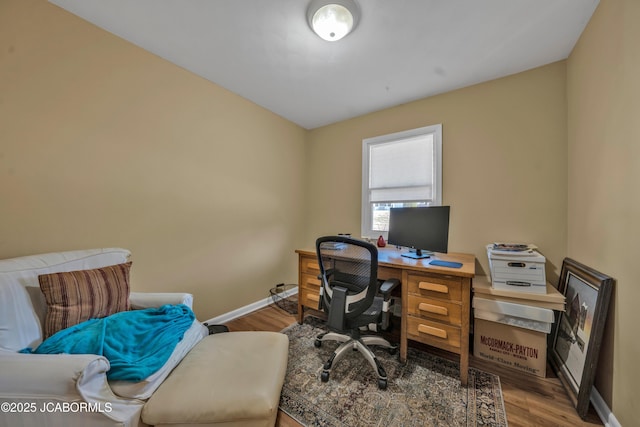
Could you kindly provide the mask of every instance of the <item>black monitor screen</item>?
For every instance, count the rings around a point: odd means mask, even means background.
[[[412,248],[417,251],[404,254],[402,255],[414,258],[428,258],[429,254],[422,251],[446,253],[448,249],[449,215],[450,206],[434,206],[432,207],[390,208],[388,242],[393,245]]]

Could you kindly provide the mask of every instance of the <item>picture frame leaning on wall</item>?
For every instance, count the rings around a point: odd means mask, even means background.
[[[566,312],[561,312],[554,326],[549,358],[552,366],[566,389],[579,415],[583,420],[587,416],[600,348],[614,281],[611,277],[601,273],[570,258],[564,258],[562,266],[558,289],[566,298]]]

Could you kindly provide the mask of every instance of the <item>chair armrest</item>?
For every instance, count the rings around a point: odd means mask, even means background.
[[[390,310],[391,294],[394,289],[400,285],[400,281],[397,279],[388,279],[381,283],[379,288],[379,292],[383,297],[383,306],[382,319],[381,326],[382,330],[388,330],[390,326]]]
[[[327,269],[325,272],[326,277],[328,278],[330,277],[334,274],[335,270],[336,269]],[[317,277],[317,279],[322,280],[323,277],[322,274],[318,274]]]
[[[108,360],[103,356],[93,355],[75,355],[65,354],[55,355],[15,353],[2,351],[0,355],[0,364],[2,368],[0,375],[0,396],[4,397],[17,396],[40,398],[49,398],[55,396],[64,400],[73,400],[81,397],[81,389],[84,384],[95,384],[96,379],[103,380],[103,385],[107,384],[106,373],[110,367]]]
[[[393,290],[400,285],[400,281],[397,279],[387,279],[381,284],[379,288],[379,292],[383,295],[385,300],[387,300]]]
[[[131,292],[129,298],[132,309],[156,308],[166,304],[183,304],[191,308],[193,304],[193,295],[188,293],[157,293],[135,292]]]
[[[86,415],[85,424],[105,417],[123,424],[139,417],[144,402],[136,399],[126,399],[115,396],[108,383],[106,374],[110,367],[109,361],[104,356],[85,354],[61,354],[57,355],[41,354],[24,354],[0,350],[0,400],[8,402],[26,402],[40,409],[34,414],[22,414],[32,415],[31,420],[39,424],[51,417],[51,413],[42,410],[43,405],[53,402],[74,402],[83,401],[88,403],[92,409]],[[13,414],[0,412],[0,424],[10,419]],[[79,414],[72,414],[79,418]]]
[[[324,283],[323,276],[322,274],[318,274],[316,279],[320,280],[319,298],[318,303],[317,310],[322,311],[326,311],[325,309],[324,298]],[[332,276],[335,270],[336,269],[328,269],[324,272],[328,280],[330,276]]]

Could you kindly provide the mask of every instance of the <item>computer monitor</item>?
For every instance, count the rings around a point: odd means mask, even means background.
[[[402,256],[419,259],[424,258],[429,258],[433,252],[447,253],[448,247],[449,217],[450,206],[433,206],[431,207],[414,207],[390,208],[388,239],[389,244],[415,249],[414,251],[404,252]]]

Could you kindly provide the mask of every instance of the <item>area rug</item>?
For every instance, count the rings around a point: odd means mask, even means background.
[[[372,347],[386,370],[388,378],[387,390],[378,390],[377,377],[365,359],[355,351],[344,356],[333,369],[329,381],[323,384],[320,379],[323,364],[339,344],[325,341],[320,348],[314,347],[314,337],[323,331],[321,322],[308,316],[303,325],[295,324],[282,331],[290,338],[288,367],[280,402],[280,409],[304,426],[335,426],[339,427],[402,426],[428,427],[433,426],[507,426],[499,377],[473,368],[469,370],[468,387],[460,386],[458,363],[410,348],[406,364],[400,363],[398,354],[390,355],[388,351]]]

